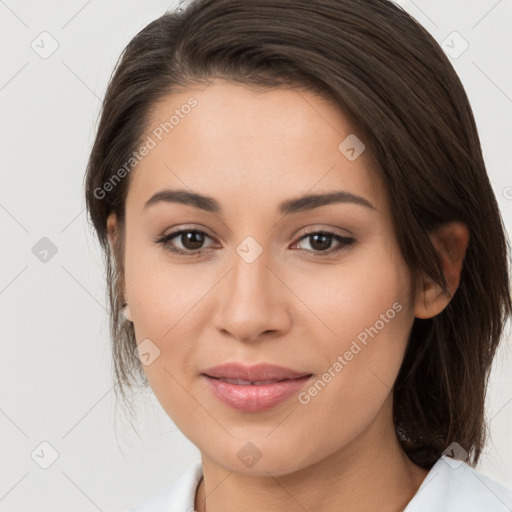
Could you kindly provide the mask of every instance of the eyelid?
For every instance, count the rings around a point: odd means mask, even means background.
[[[355,236],[353,232],[347,229],[335,228],[337,227],[324,225],[319,225],[309,226],[299,233],[302,233],[301,237],[305,235],[314,233],[323,232],[339,236],[346,238],[354,237]],[[346,233],[341,233],[337,231],[343,231]],[[320,228],[319,226],[324,226]]]
[[[208,228],[192,224],[179,224],[168,229],[158,238],[163,238],[181,231],[194,231],[203,232],[212,238],[216,238],[209,232]]]

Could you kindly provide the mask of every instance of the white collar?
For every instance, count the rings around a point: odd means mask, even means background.
[[[466,463],[443,455],[434,465],[425,478],[414,496],[403,512],[512,512],[512,491],[487,476],[480,473]]]

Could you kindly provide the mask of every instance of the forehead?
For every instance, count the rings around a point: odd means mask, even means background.
[[[379,210],[384,207],[385,198],[382,184],[376,172],[377,165],[370,151],[365,146],[360,133],[356,134],[347,117],[330,101],[305,89],[277,88],[255,90],[244,85],[221,80],[217,80],[208,86],[197,86],[165,97],[152,108],[143,141],[150,148],[132,170],[127,203],[141,210],[145,201],[159,189],[170,188],[189,189],[202,194],[215,197],[222,203],[243,202],[244,207],[256,208],[280,203],[285,199],[308,193],[323,193],[339,189],[367,197]]]

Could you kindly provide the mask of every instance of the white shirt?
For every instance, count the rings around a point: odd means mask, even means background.
[[[433,466],[423,481],[416,493],[406,507],[403,512],[512,512],[512,491],[497,482],[489,477],[478,472],[466,463],[442,456]],[[192,466],[177,480],[149,499],[128,510],[127,512],[194,512],[194,504],[196,491],[202,476],[202,463],[198,462]]]

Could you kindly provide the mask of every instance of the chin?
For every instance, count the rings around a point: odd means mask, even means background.
[[[245,441],[243,442],[231,440],[231,444],[234,449],[224,450],[220,453],[210,454],[206,454],[209,459],[213,460],[216,465],[224,467],[226,470],[240,474],[265,477],[271,475],[276,477],[290,474],[305,468],[321,459],[317,454],[311,454],[310,456],[302,450],[298,450],[296,446],[275,446],[268,440],[263,440],[258,444],[257,440],[254,443]]]

